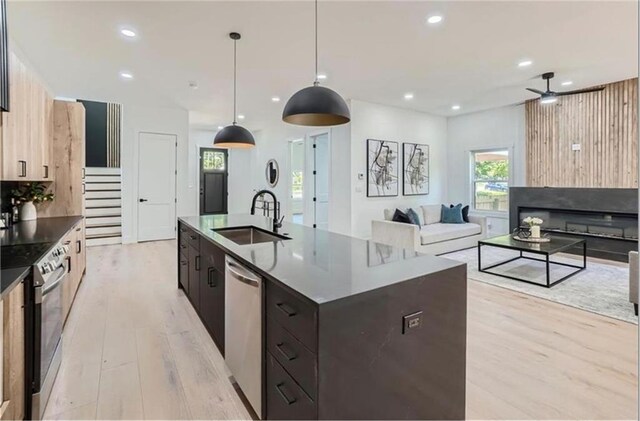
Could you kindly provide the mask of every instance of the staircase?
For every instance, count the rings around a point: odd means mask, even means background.
[[[114,244],[122,244],[121,213],[121,168],[93,168],[86,168],[85,189],[86,242],[87,246]]]

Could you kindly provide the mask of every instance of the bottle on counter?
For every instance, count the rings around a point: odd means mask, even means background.
[[[11,208],[12,214],[12,219],[13,223],[17,223],[19,220],[19,211],[18,207],[15,202],[15,200],[13,197],[11,200],[12,210]]]

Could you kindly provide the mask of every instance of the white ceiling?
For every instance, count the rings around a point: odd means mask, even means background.
[[[543,88],[543,81],[536,78],[545,71],[557,72],[551,88],[562,89],[559,82],[572,79],[574,89],[638,76],[638,6],[635,1],[549,2],[487,2],[321,1],[319,5],[320,70],[329,76],[323,84],[350,98],[414,109],[446,116],[517,103],[536,96],[523,88],[528,87]],[[288,96],[313,81],[313,2],[307,1],[164,2],[10,1],[8,11],[10,35],[57,95],[147,105],[180,107],[189,110],[194,124],[227,125],[232,115],[232,42],[228,37],[229,31],[241,31],[243,38],[238,42],[239,88],[239,112],[248,116],[243,124],[254,129],[279,116]],[[124,39],[118,32],[123,25],[134,28],[140,35],[134,40]],[[426,25],[425,18],[435,12],[445,16],[441,25]],[[134,73],[134,80],[124,81],[118,75],[123,69]],[[518,69],[518,61],[531,58],[533,66]],[[405,92],[415,93],[412,102],[402,99]],[[459,112],[450,111],[453,103],[463,106]],[[197,81],[198,90],[189,89],[189,81]],[[280,96],[281,103],[272,103],[271,96]]]

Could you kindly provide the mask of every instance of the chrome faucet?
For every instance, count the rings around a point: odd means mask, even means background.
[[[282,228],[282,222],[284,217],[280,218],[279,203],[275,195],[272,191],[264,189],[257,192],[254,196],[252,200],[251,211],[251,215],[255,215],[255,210],[257,198],[265,194],[269,195],[273,198],[274,206],[273,228],[273,232],[276,233],[281,226]],[[267,217],[269,212],[268,205],[267,207]]]

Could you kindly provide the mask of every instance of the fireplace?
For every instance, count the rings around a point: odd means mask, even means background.
[[[517,188],[510,188],[510,226],[512,230],[518,226],[523,219],[529,216],[541,218],[544,222],[541,227],[543,232],[551,234],[583,238],[587,241],[587,252],[589,256],[621,261],[627,261],[629,251],[638,249],[638,191],[633,189],[567,188]]]

